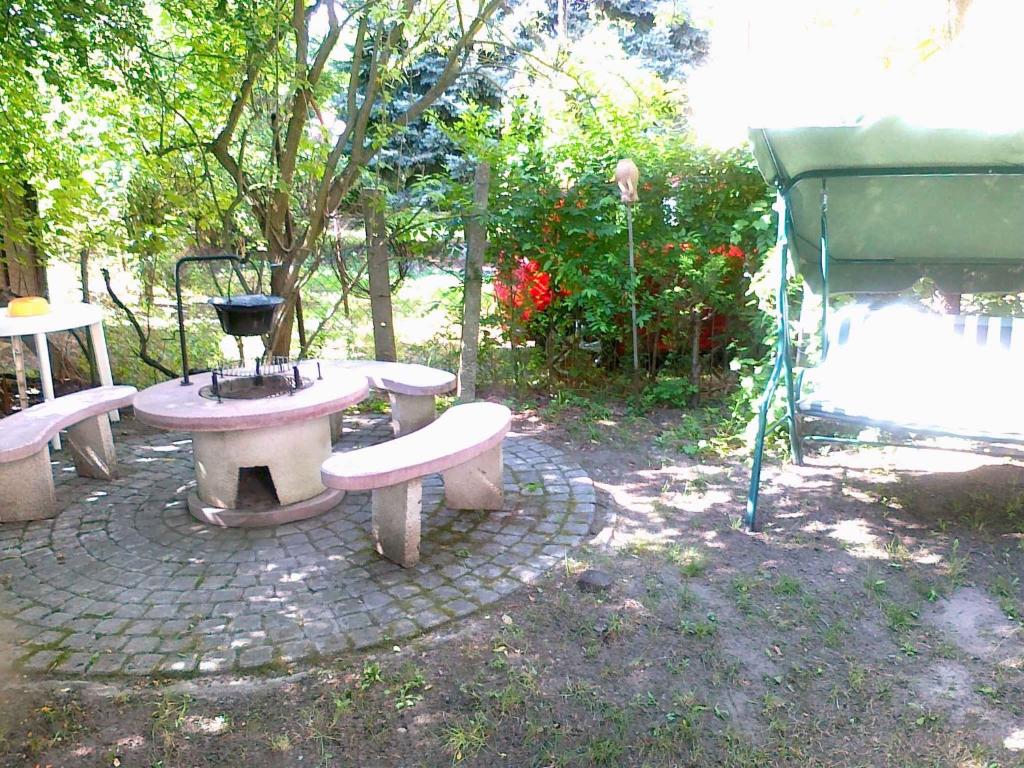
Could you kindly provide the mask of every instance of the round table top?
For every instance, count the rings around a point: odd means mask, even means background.
[[[212,377],[210,373],[192,375],[190,386],[182,386],[181,379],[164,382],[140,391],[133,401],[136,417],[143,423],[160,428],[196,432],[227,432],[272,427],[327,416],[361,401],[368,395],[369,383],[365,376],[328,365],[321,366],[323,379],[318,381],[316,361],[299,362],[300,374],[313,380],[313,385],[294,394],[262,399],[225,399],[220,402],[199,395],[200,388],[211,384]]]
[[[102,322],[104,316],[101,307],[91,304],[80,303],[51,305],[49,313],[27,317],[9,317],[7,307],[0,309],[0,336],[23,336],[61,331],[91,325]]]

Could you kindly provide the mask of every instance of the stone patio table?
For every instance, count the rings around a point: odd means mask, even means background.
[[[328,510],[340,501],[344,493],[327,488],[321,483],[320,465],[332,453],[330,416],[366,398],[370,385],[364,375],[311,361],[299,363],[301,375],[312,380],[312,386],[288,394],[262,399],[208,399],[199,392],[213,381],[210,373],[191,376],[192,384],[184,387],[180,379],[161,383],[140,392],[133,401],[137,420],[162,429],[192,432],[193,454],[197,488],[187,499],[191,515],[207,523],[232,527],[249,527],[271,525],[307,518]],[[248,498],[250,489],[268,485],[261,500]]]

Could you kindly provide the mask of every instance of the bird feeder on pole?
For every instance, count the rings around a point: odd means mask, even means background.
[[[639,168],[631,159],[626,158],[619,161],[615,170],[615,179],[620,191],[620,199],[625,206],[627,222],[630,280],[630,291],[633,363],[634,371],[639,371],[638,336],[636,298],[636,273],[634,247],[632,212],[633,205],[638,201]]]

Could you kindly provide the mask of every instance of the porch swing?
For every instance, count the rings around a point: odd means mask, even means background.
[[[780,277],[778,289],[778,340],[773,367],[759,408],[745,523],[755,530],[764,443],[776,390],[783,384],[792,459],[802,465],[805,441],[869,442],[812,433],[807,424],[824,421],[876,428],[906,437],[949,436],[985,443],[1024,444],[1024,319],[933,314],[902,303],[874,309],[869,300],[908,289],[924,277],[944,292],[1012,294],[1024,291],[1024,131],[993,133],[968,130],[915,127],[895,117],[861,125],[750,130],[753,151],[764,179],[778,190]],[[788,305],[789,263],[820,302],[821,359],[816,367],[796,371]],[[829,301],[838,295],[853,295],[855,302],[833,311]]]

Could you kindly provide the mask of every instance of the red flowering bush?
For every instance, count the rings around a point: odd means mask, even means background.
[[[641,357],[649,369],[678,364],[690,370],[689,358],[695,346],[706,352],[739,338],[743,344],[760,344],[759,317],[746,298],[750,275],[759,268],[762,255],[771,241],[770,197],[748,154],[716,153],[686,145],[677,135],[623,131],[611,130],[604,120],[590,124],[583,118],[580,131],[555,146],[543,143],[539,116],[518,112],[502,137],[503,154],[494,167],[495,193],[490,205],[488,238],[500,255],[493,289],[503,315],[527,337],[546,341],[550,360],[570,339],[599,340],[605,363],[615,367],[630,358],[630,296],[635,293]],[[635,248],[636,280],[630,276],[626,209],[610,176],[619,158],[631,156],[641,169],[640,200],[631,207]]]
[[[730,339],[731,327],[734,323],[728,310],[718,311],[707,309],[703,315],[700,331],[699,344],[700,351],[705,352],[711,351]],[[734,244],[717,246],[709,250],[710,254],[724,257],[727,261],[726,288],[729,282],[734,282],[741,277],[746,258],[745,252],[738,246]]]
[[[508,258],[503,250],[499,255],[499,270],[494,280],[494,294],[497,301],[514,321],[525,323],[529,322],[535,313],[546,311],[556,294],[552,288],[550,275],[542,270],[536,261],[518,255]]]

